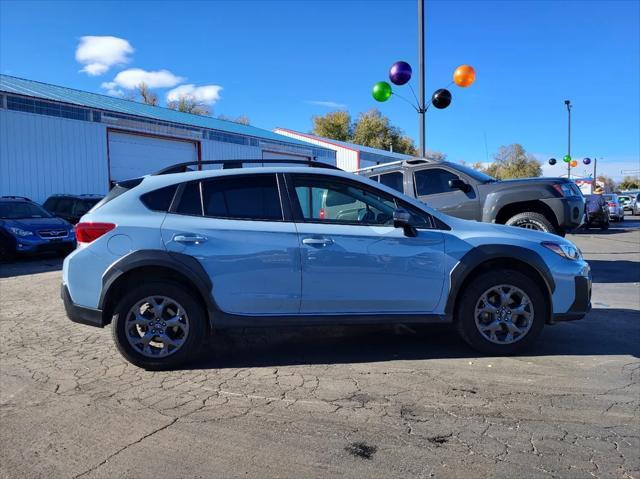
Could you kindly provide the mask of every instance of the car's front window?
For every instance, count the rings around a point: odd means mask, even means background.
[[[304,220],[334,223],[372,225],[383,225],[392,223],[395,202],[390,198],[386,198],[353,184],[321,178],[298,176],[293,179],[296,194]]]
[[[0,202],[0,219],[20,219],[43,218],[50,218],[51,216],[45,209],[35,203],[21,202]]]
[[[457,191],[452,189],[449,185],[449,181],[452,180],[459,179],[459,176],[445,169],[437,168],[428,168],[430,169],[419,170],[414,173],[416,192],[418,196],[422,196]]]

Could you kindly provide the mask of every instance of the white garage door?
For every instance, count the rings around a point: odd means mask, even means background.
[[[192,161],[198,161],[197,147],[195,142],[174,140],[170,139],[130,134],[111,131],[109,135],[109,151],[110,177],[111,181],[119,181],[149,174],[177,163]]]

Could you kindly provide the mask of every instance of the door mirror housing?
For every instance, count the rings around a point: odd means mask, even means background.
[[[459,189],[465,192],[469,191],[470,187],[470,185],[464,181],[460,179],[451,179],[453,180],[449,180],[448,184],[451,189]]]
[[[417,231],[415,227],[410,224],[411,218],[411,214],[406,209],[402,208],[396,208],[393,213],[393,224],[395,228],[403,228],[405,236],[412,237],[417,236]]]

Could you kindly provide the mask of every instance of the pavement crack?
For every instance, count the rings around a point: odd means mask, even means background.
[[[124,451],[130,447],[135,445],[156,434],[168,428],[177,422],[181,418],[177,417],[170,421],[170,422],[163,426],[154,430],[148,434],[144,435],[137,440],[126,445],[110,455],[101,462],[94,466],[77,475],[73,476],[73,479],[77,479],[86,475],[96,470],[105,464],[110,460]]]

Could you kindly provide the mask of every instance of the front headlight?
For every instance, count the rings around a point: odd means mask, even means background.
[[[579,249],[572,245],[563,244],[552,242],[542,242],[541,244],[548,249],[561,256],[567,259],[572,260],[577,260],[581,258],[581,254]]]
[[[24,237],[33,235],[33,232],[21,229],[22,228],[12,227],[7,228],[15,235],[20,237]]]

